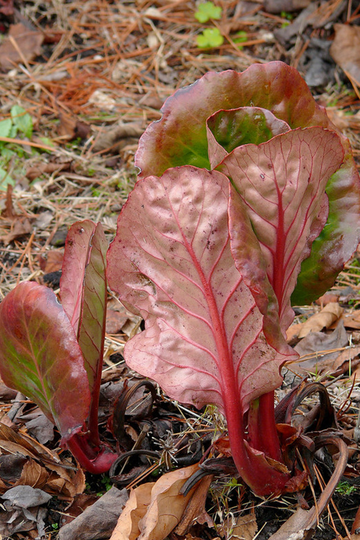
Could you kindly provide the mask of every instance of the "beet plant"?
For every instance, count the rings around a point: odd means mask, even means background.
[[[140,167],[140,178],[119,217],[116,237],[108,252],[108,277],[110,286],[128,308],[144,318],[146,329],[128,342],[125,348],[125,358],[130,367],[158,382],[170,397],[200,407],[210,403],[217,405],[226,415],[232,456],[242,478],[259,496],[295,489],[303,480],[294,481],[294,463],[289,459],[279,438],[274,415],[274,391],[281,383],[280,369],[284,362],[297,358],[283,336],[294,318],[290,302],[303,303],[314,300],[332,285],[336,276],[355,249],[359,240],[359,180],[348,141],[331,126],[324,109],[316,104],[303,80],[295,70],[279,62],[252,66],[244,72],[209,73],[193,85],[177,92],[164,103],[161,120],[150,125],[140,141],[135,163]]]
[[[287,448],[301,439],[301,434],[289,425],[277,426],[274,411],[274,390],[281,385],[280,366],[298,356],[287,343],[284,335],[293,318],[292,304],[309,303],[329,288],[358,244],[360,225],[360,184],[349,143],[330,123],[323,108],[317,105],[297,71],[279,62],[253,66],[243,72],[209,73],[190,87],[177,91],[163,106],[161,120],[150,125],[140,140],[136,161],[141,176],[119,216],[117,234],[107,253],[107,283],[128,309],[145,319],[145,329],[127,342],[123,356],[130,367],[158,382],[170,397],[199,408],[214,403],[226,416],[232,457],[241,477],[259,496],[297,490],[304,480]],[[102,359],[106,294],[105,263],[106,244],[100,226],[89,222],[75,223],[68,236],[61,288],[61,307],[52,291],[31,282],[18,285],[0,305],[0,371],[5,383],[31,397],[58,426],[64,442],[83,466],[92,472],[104,472],[117,457],[100,441],[96,422]]]
[[[107,288],[105,271],[107,243],[101,225],[88,221],[76,222],[70,229],[67,237],[60,286],[61,305],[51,289],[33,282],[21,282],[6,297],[0,305],[0,372],[5,384],[20,391],[33,400],[57,427],[62,437],[62,444],[67,446],[85,469],[93,473],[101,473],[107,471],[117,456],[105,445],[101,443],[98,430],[98,409],[105,329]]]

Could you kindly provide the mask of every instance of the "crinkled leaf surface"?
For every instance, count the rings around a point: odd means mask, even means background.
[[[299,127],[316,126],[329,127],[330,123],[324,108],[317,105],[309,89],[297,70],[281,62],[272,62],[265,64],[254,64],[241,73],[230,70],[219,73],[209,72],[191,86],[178,90],[174,95],[167,99],[161,110],[162,114],[160,121],[152,123],[141,138],[136,156],[136,164],[141,170],[141,177],[152,175],[161,175],[167,168],[187,164],[210,168],[206,128],[206,120],[213,114],[223,109],[235,109],[241,107],[259,107],[267,109],[279,119],[287,123],[291,129]]]
[[[151,174],[160,175],[169,167],[188,164],[210,168],[209,149],[206,126],[207,119],[217,111],[242,107],[258,107],[269,110],[274,116],[288,124],[291,128],[317,126],[336,130],[329,120],[323,107],[318,106],[305,82],[296,70],[281,62],[271,62],[263,65],[254,64],[242,73],[227,71],[220,73],[209,72],[191,86],[179,90],[164,103],[161,121],[152,123],[141,138],[136,156],[136,164],[141,170],[140,176],[145,177]],[[345,153],[343,166],[329,179],[326,191],[329,199],[329,219],[320,236],[314,241],[310,255],[302,264],[298,282],[292,297],[292,304],[309,304],[332,286],[337,275],[355,250],[360,238],[360,181],[349,143],[345,137],[341,137]],[[225,149],[221,152],[219,140],[216,149],[223,158],[226,153]],[[212,159],[212,163],[219,162],[216,154]]]
[[[67,438],[82,427],[89,413],[90,401],[90,390],[81,352],[73,329],[66,314],[52,290],[32,282],[21,283],[0,303],[0,372],[5,384],[22,392],[39,405],[48,418],[55,422],[63,436]]]
[[[257,144],[267,141],[276,135],[290,130],[289,124],[275,117],[270,111],[256,107],[242,107],[237,109],[219,111],[208,118],[207,122],[208,150],[211,167],[213,169],[233,150],[237,147],[248,143]]]
[[[236,148],[219,167],[231,180],[243,203],[242,208],[238,209],[235,204],[230,204],[230,231],[234,230],[232,237],[232,248],[237,267],[241,271],[245,260],[243,240],[236,232],[238,221],[242,219],[243,207],[249,216],[254,231],[259,241],[263,256],[266,261],[268,279],[274,290],[279,304],[280,324],[285,331],[291,323],[293,314],[290,304],[290,297],[294,289],[302,260],[309,254],[312,242],[319,234],[327,220],[327,197],[324,193],[328,179],[339,167],[342,163],[344,152],[339,136],[334,132],[315,127],[290,131],[273,138],[267,142],[259,145],[247,145]],[[252,269],[244,277],[252,278]],[[251,262],[245,262],[249,266]]]
[[[117,234],[108,251],[108,275],[109,285],[129,308],[141,313],[146,323],[146,329],[128,342],[125,348],[125,359],[133,369],[156,380],[172,398],[200,407],[209,403],[216,404],[228,414],[242,415],[251,400],[277,387],[281,381],[279,367],[287,357],[289,349],[285,348],[283,354],[266,344],[262,331],[263,319],[250,291],[236,267],[230,249],[227,212],[230,184],[224,175],[191,167],[169,169],[161,178],[149,177],[137,183],[119,217]],[[257,246],[256,236],[249,235],[248,241]]]
[[[96,224],[87,220],[75,223],[70,229],[67,238],[64,257],[62,278],[60,283],[61,299],[65,310],[78,336],[78,340],[84,359],[84,363],[88,376],[91,392],[100,374],[102,362],[106,309],[106,253],[108,245],[101,224]]]

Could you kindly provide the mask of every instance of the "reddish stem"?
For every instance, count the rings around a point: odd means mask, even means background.
[[[89,472],[95,474],[100,474],[108,471],[115,460],[117,459],[118,455],[111,452],[109,448],[103,446],[99,448],[93,448],[89,442],[88,437],[84,434],[75,434],[68,440],[66,442],[67,447],[83,468]]]
[[[274,411],[274,392],[272,391],[261,396],[251,404],[248,416],[248,439],[251,446],[256,449],[265,453],[265,454],[273,459],[283,463],[279,440],[277,432]]]
[[[233,392],[236,386],[232,384],[233,388],[224,393],[224,403],[231,449],[234,462],[242,478],[257,495],[264,496],[281,493],[285,485],[290,478],[290,474],[279,471],[267,462],[266,457],[263,452],[260,452],[251,448],[244,439],[245,438],[243,417],[242,410],[237,391]],[[275,433],[277,438],[276,430],[275,426]]]

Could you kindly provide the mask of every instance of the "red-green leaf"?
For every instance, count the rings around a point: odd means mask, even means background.
[[[338,170],[343,160],[344,152],[339,136],[334,132],[315,127],[295,130],[276,136],[267,142],[257,145],[248,145],[239,147],[226,157],[220,168],[231,180],[243,203],[261,247],[262,255],[266,262],[267,277],[275,292],[279,305],[280,322],[283,330],[287,329],[294,317],[290,304],[290,297],[294,289],[302,260],[309,254],[312,242],[318,236],[326,221],[328,212],[326,196],[324,192],[328,180],[333,173]],[[241,273],[244,263],[247,268],[257,263],[254,259],[248,262],[242,237],[237,235],[238,221],[242,220],[243,209],[238,209],[234,204],[230,204],[230,228],[232,236],[232,250],[236,264]],[[247,270],[245,277],[252,279],[253,270]],[[261,300],[257,303],[261,310]],[[265,291],[261,289],[260,294],[264,295]],[[258,289],[258,280],[254,285]],[[258,298],[260,291],[255,291]]]
[[[152,123],[141,138],[136,156],[136,164],[141,170],[141,178],[152,174],[161,175],[167,168],[187,164],[210,168],[206,128],[206,120],[217,111],[245,107],[260,107],[268,110],[279,119],[287,123],[292,128],[314,126],[330,127],[330,123],[324,108],[317,105],[309,89],[297,70],[281,62],[272,62],[265,64],[254,64],[241,73],[230,70],[219,73],[209,72],[191,86],[179,90],[171,97],[167,99],[161,110],[163,114],[160,121]]]
[[[259,144],[266,141],[279,134],[290,130],[289,124],[275,117],[270,111],[256,107],[242,107],[237,109],[223,110],[217,112],[208,118],[207,123],[208,149],[209,157],[212,169],[216,167],[229,153],[237,147],[246,144]]]
[[[333,286],[337,276],[356,249],[360,239],[360,181],[356,165],[352,156],[350,142],[342,136],[341,138],[345,153],[344,162],[340,169],[331,176],[326,187],[326,191],[329,201],[329,216],[326,224],[320,235],[313,243],[310,256],[303,261],[297,283],[291,299],[293,305],[306,305],[315,300]]]
[[[335,126],[330,122],[323,107],[317,105],[303,79],[295,69],[281,62],[272,62],[265,64],[254,64],[240,74],[231,70],[220,73],[209,72],[191,86],[179,90],[164,103],[161,120],[151,124],[141,138],[136,156],[136,164],[141,170],[141,178],[151,174],[160,175],[169,167],[189,164],[207,168],[211,167],[208,154],[216,148],[217,155],[210,157],[212,164],[219,162],[219,157],[225,157],[227,149],[222,150],[219,139],[214,141],[214,135],[219,136],[231,148],[231,139],[215,131],[207,142],[206,120],[218,111],[248,107],[267,109],[278,119],[287,123],[292,128],[316,126],[336,130]],[[340,136],[345,153],[342,168],[331,176],[326,189],[329,200],[329,216],[327,224],[319,237],[313,243],[311,254],[302,264],[298,282],[292,297],[292,304],[307,304],[314,300],[332,286],[336,277],[356,248],[360,238],[360,182],[348,139]],[[231,127],[232,133],[241,133],[242,125]]]
[[[105,327],[106,307],[106,253],[108,245],[101,225],[87,220],[81,222],[77,222],[70,228],[67,238],[63,266],[63,271],[60,286],[62,304],[78,336],[78,341],[83,354],[85,366],[88,375],[91,392],[99,379],[102,363],[103,347]]]
[[[0,305],[0,372],[5,384],[20,391],[36,402],[50,420],[55,422],[64,438],[68,438],[82,428],[88,416],[90,404],[90,390],[81,352],[73,329],[64,310],[51,290],[32,282],[23,282],[7,295]]]

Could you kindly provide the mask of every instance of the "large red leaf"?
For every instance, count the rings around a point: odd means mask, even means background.
[[[169,169],[161,178],[149,177],[136,185],[119,217],[117,235],[108,252],[108,283],[127,306],[143,315],[147,328],[128,342],[125,348],[125,357],[128,364],[139,372],[156,380],[172,398],[200,407],[209,403],[217,404],[228,415],[242,415],[248,408],[250,401],[275,388],[281,383],[279,368],[291,351],[284,343],[277,351],[266,343],[262,331],[263,319],[250,291],[235,266],[230,247],[227,210],[230,186],[227,178],[222,174],[189,167]],[[248,242],[260,253],[256,238],[248,227]]]
[[[179,90],[165,102],[162,108],[162,118],[149,126],[141,138],[135,160],[141,171],[140,176],[161,175],[167,168],[187,164],[210,168],[209,152],[215,147],[207,139],[206,120],[217,111],[247,107],[267,109],[277,118],[287,123],[290,128],[317,126],[337,130],[328,118],[325,109],[317,104],[305,82],[295,69],[281,62],[270,62],[266,64],[254,64],[241,73],[229,70],[221,73],[209,72],[191,86]],[[303,262],[297,284],[292,296],[292,304],[309,304],[334,284],[335,278],[355,250],[360,238],[360,182],[349,141],[341,135],[341,140],[345,153],[344,162],[340,169],[330,177],[326,188],[329,200],[329,218],[321,234],[313,243],[311,253]],[[238,139],[240,144],[253,143],[251,131],[239,138],[243,125],[242,120],[237,128],[233,122],[231,129]],[[232,144],[232,140],[222,134],[215,124],[212,134],[215,136],[217,151],[221,150],[220,141],[225,144],[224,157],[227,143]],[[212,163],[217,161],[216,157],[211,159]]]
[[[136,156],[136,164],[141,170],[141,178],[152,174],[161,175],[167,168],[187,164],[210,168],[206,128],[206,120],[213,114],[220,110],[235,109],[241,107],[260,107],[268,110],[279,119],[289,124],[290,128],[316,126],[329,127],[330,123],[324,108],[317,105],[309,89],[297,70],[281,62],[270,62],[266,64],[254,64],[241,73],[230,70],[219,73],[213,72],[207,73],[192,85],[179,90],[165,102],[161,110],[162,118],[149,126],[141,138]]]
[[[81,352],[73,329],[64,310],[51,290],[32,282],[25,282],[20,284],[0,303],[0,372],[5,384],[20,391],[36,402],[50,420],[54,421],[65,439],[70,437],[82,428],[89,414],[90,400],[90,390]]]
[[[289,131],[259,145],[245,145],[237,148],[225,158],[219,168],[230,178],[243,203],[240,209],[236,208],[236,204],[230,204],[230,228],[232,236],[232,249],[236,264],[241,273],[245,261],[247,269],[252,265],[258,267],[255,261],[249,261],[244,251],[243,238],[236,234],[238,227],[237,222],[242,220],[243,207],[245,208],[261,247],[262,254],[266,262],[267,277],[275,292],[279,305],[280,322],[284,331],[290,325],[293,315],[290,303],[290,297],[294,289],[302,261],[309,255],[312,243],[322,230],[326,221],[328,212],[325,188],[330,176],[339,169],[344,157],[344,151],[339,136],[334,132],[315,127]],[[248,284],[253,277],[254,269],[243,273]],[[255,285],[257,298],[259,298],[258,281]],[[257,304],[264,313],[258,299]]]

